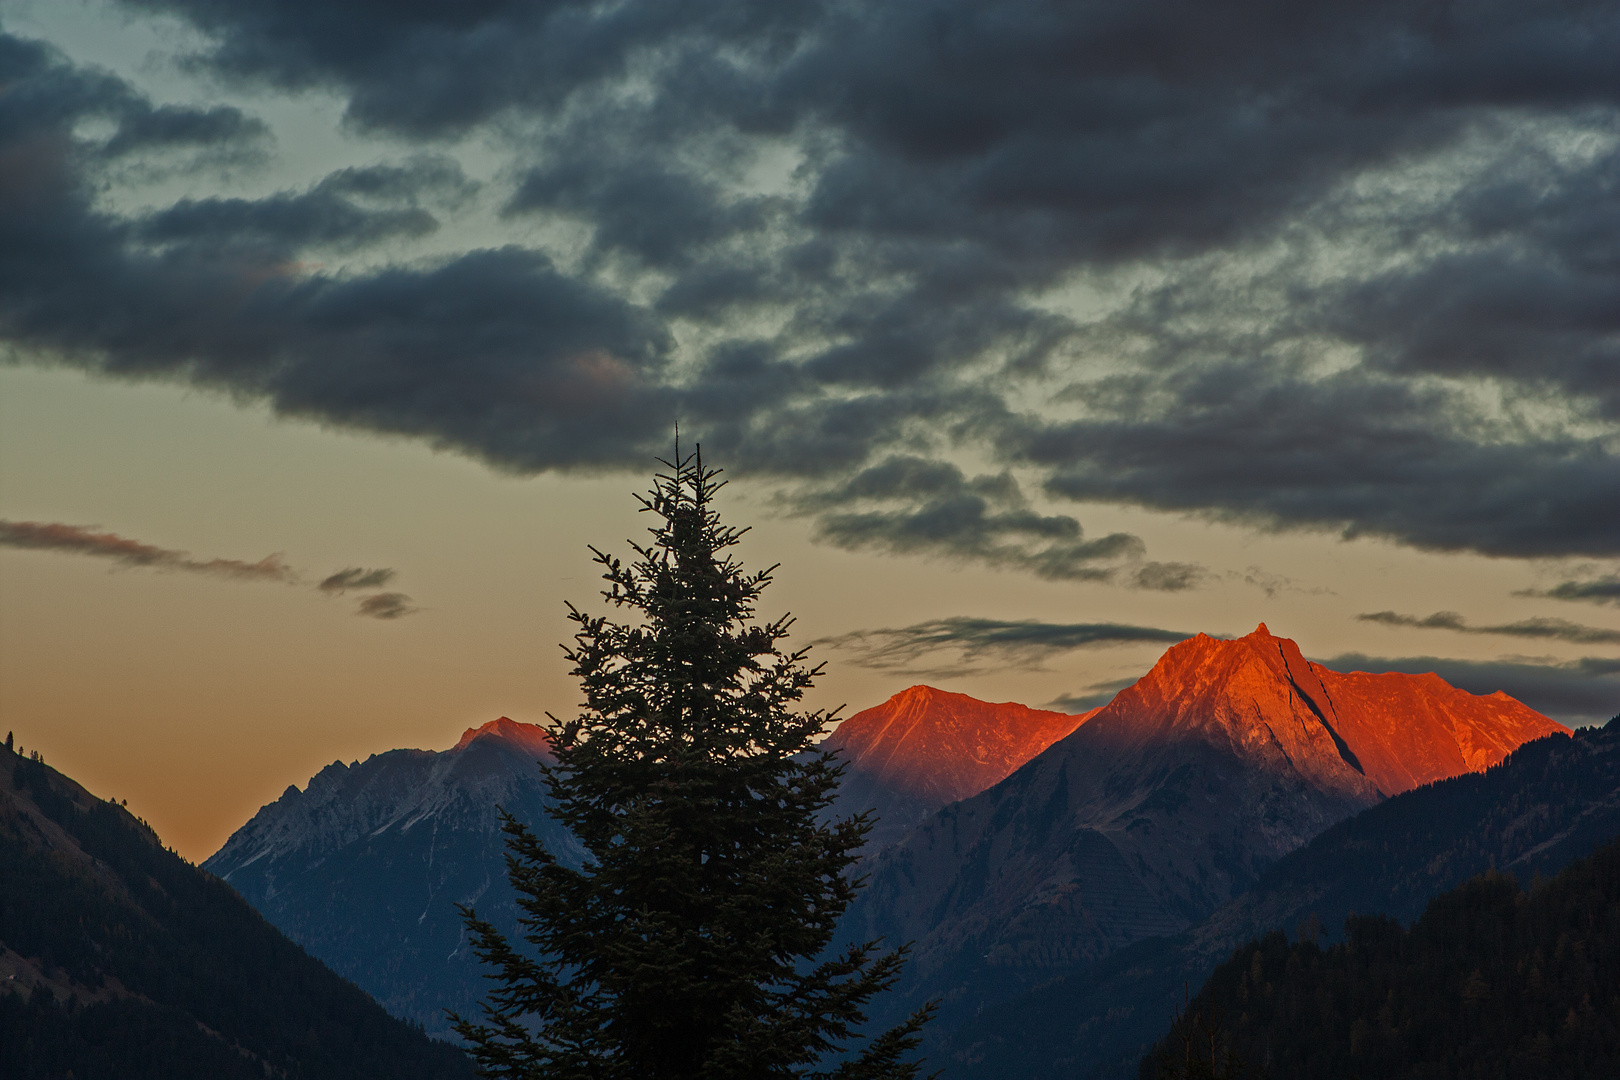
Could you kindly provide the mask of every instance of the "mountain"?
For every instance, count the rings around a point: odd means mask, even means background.
[[[481,964],[467,947],[457,903],[470,904],[508,933],[516,931],[516,899],[507,879],[499,807],[528,824],[562,860],[578,866],[583,852],[545,812],[547,801],[537,761],[550,755],[542,728],[501,718],[468,732],[448,751],[393,750],[347,766],[336,761],[312,778],[303,792],[292,786],[230,837],[202,866],[227,881],[282,932],[374,996],[393,1014],[419,1022],[429,1033],[449,1035],[444,1009],[473,1016],[488,987]]]
[[[543,728],[502,718],[466,732],[448,751],[393,750],[350,765],[337,761],[313,777],[303,792],[294,786],[261,810],[202,865],[231,884],[283,932],[377,998],[394,1014],[414,1020],[434,1034],[449,1035],[445,1009],[472,1016],[488,987],[481,965],[467,948],[457,903],[468,903],[510,935],[516,930],[516,898],[506,878],[505,847],[497,805],[527,823],[564,862],[577,866],[583,852],[548,816],[538,760],[551,760]],[[836,812],[849,813],[876,807],[882,816],[875,845],[951,800],[984,789],[1082,721],[1081,717],[983,701],[916,686],[845,721],[829,740],[851,764]]]
[[[1345,941],[1323,950],[1313,938],[1291,944],[1281,931],[1250,943],[1217,968],[1187,1013],[1140,1065],[1141,1080],[1162,1076],[1159,1059],[1184,1065],[1200,1059],[1235,1057],[1268,1075],[1343,1080],[1365,1077],[1508,1076],[1530,1080],[1620,1076],[1620,842],[1611,842],[1526,892],[1508,875],[1489,872],[1433,899],[1410,930],[1387,916],[1360,915],[1347,920]]]
[[[375,1002],[282,936],[228,887],[164,848],[156,835],[119,806],[101,800],[38,760],[27,760],[0,749],[0,1006],[0,1074],[15,1080],[191,1080],[262,1080],[270,1076],[325,1080],[472,1080],[471,1064],[459,1051],[386,1014]]]
[[[1398,792],[1454,773],[1487,767],[1530,738],[1568,730],[1502,694],[1480,697],[1455,690],[1434,676],[1340,674],[1306,661],[1293,641],[1272,636],[1263,624],[1247,637],[1227,642],[1200,635],[1170,648],[1148,674],[1005,780],[975,797],[947,806],[875,859],[867,888],[845,917],[845,936],[916,942],[904,993],[894,996],[897,1009],[934,996],[947,999],[946,1028],[953,1009],[971,1010],[1067,968],[1095,961],[1135,940],[1180,932],[1253,886],[1264,869],[1334,824]]]
[[[868,850],[885,847],[945,805],[972,796],[996,784],[1054,742],[1072,732],[1096,711],[1077,715],[1033,709],[1018,703],[991,703],[919,684],[896,694],[883,703],[850,716],[821,745],[839,752],[847,767],[835,810],[840,815],[872,809],[878,817]]]
[[[984,1080],[1013,1075],[1037,1079],[1134,1076],[1140,1055],[1168,1026],[1186,985],[1198,986],[1235,949],[1278,929],[1338,940],[1350,913],[1377,914],[1408,922],[1418,917],[1432,898],[1484,872],[1507,872],[1524,882],[1552,875],[1620,834],[1620,722],[1619,718],[1604,727],[1550,735],[1525,744],[1484,773],[1467,774],[1402,793],[1335,826],[1267,870],[1253,889],[1178,936],[1141,941],[1096,963],[1059,974],[1037,989],[987,1009],[945,1038],[952,1080]]]

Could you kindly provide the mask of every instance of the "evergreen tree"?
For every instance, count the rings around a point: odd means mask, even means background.
[[[509,872],[520,902],[526,951],[467,909],[474,949],[495,971],[483,1022],[453,1017],[482,1069],[495,1077],[618,1080],[760,1080],[773,1077],[910,1078],[917,1066],[905,1060],[932,1005],[831,1067],[826,1065],[865,1020],[865,1004],[896,981],[905,949],[883,953],[873,941],[819,961],[859,883],[848,874],[871,823],[863,816],[827,824],[819,817],[832,801],[843,766],[813,745],[831,715],[794,708],[821,669],[780,648],[791,620],[757,623],[753,608],[775,567],[747,574],[728,552],[745,532],[721,524],[712,504],[719,470],[703,468],[700,453],[681,458],[678,449],[641,505],[659,521],[628,564],[594,549],[610,603],[635,615],[630,625],[569,609],[576,628],[574,647],[564,650],[584,690],[584,711],[577,719],[548,725],[557,764],[546,771],[556,816],[589,853],[580,871],[561,865],[520,822],[507,818]]]

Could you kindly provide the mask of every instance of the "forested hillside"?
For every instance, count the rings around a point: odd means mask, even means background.
[[[462,1052],[394,1019],[354,985],[336,976],[274,929],[223,882],[183,861],[122,808],[95,798],[45,764],[0,751],[0,1072],[10,1080],[263,1080],[271,1076],[316,1080],[458,1080],[473,1074]]]
[[[1346,941],[1323,950],[1313,939],[1291,943],[1280,930],[1246,946],[1218,968],[1187,1012],[1139,1069],[1142,1079],[1188,1075],[1188,1065],[1220,1059],[1221,1075],[1266,1075],[1301,1080],[1469,1078],[1595,1078],[1620,1076],[1620,842],[1613,842],[1526,891],[1509,875],[1488,872],[1435,899],[1410,931],[1388,916],[1356,916],[1346,922]]]

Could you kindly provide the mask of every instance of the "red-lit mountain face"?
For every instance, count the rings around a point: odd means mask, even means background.
[[[920,685],[912,687],[844,721],[823,743],[824,748],[840,751],[847,768],[836,808],[841,815],[875,808],[878,820],[870,841],[875,848],[892,842],[944,805],[975,795],[999,782],[1055,742],[1070,733],[1098,710],[1078,715],[1033,709],[1018,703],[993,703]]]
[[[1246,889],[1263,868],[1338,821],[1390,795],[1425,782],[1488,766],[1525,741],[1564,728],[1503,694],[1478,697],[1452,688],[1435,676],[1339,674],[1307,662],[1292,641],[1272,636],[1263,625],[1246,638],[1225,642],[1201,635],[1170,648],[1150,672],[1009,778],[971,799],[948,806],[876,859],[870,885],[849,915],[851,937],[917,941],[915,970],[931,993],[950,993],[959,974],[980,966],[1045,969],[1101,956],[1137,938],[1180,930]]]
[[[517,722],[503,716],[477,727],[466,729],[451,751],[460,751],[472,743],[475,739],[490,738],[502,740],[515,749],[536,759],[555,764],[549,741],[544,728],[538,725]]]

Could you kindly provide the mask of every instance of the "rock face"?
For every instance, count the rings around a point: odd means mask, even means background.
[[[515,897],[505,877],[505,845],[497,806],[505,809],[533,829],[562,860],[576,866],[583,855],[574,839],[549,819],[537,759],[550,756],[541,728],[503,718],[469,731],[448,751],[394,750],[349,767],[337,761],[313,777],[303,792],[293,787],[257,814],[201,865],[230,883],[279,930],[378,999],[393,1014],[420,1022],[430,1034],[448,1035],[445,1008],[473,1016],[488,985],[478,962],[468,949],[456,903],[467,903],[509,933],[516,927]]]
[[[845,919],[848,937],[916,941],[911,983],[915,996],[949,995],[999,969],[1012,979],[1095,959],[1139,938],[1183,929],[1247,889],[1268,865],[1349,815],[1414,785],[1491,765],[1522,742],[1565,728],[1505,696],[1478,697],[1453,689],[1435,676],[1338,674],[1305,661],[1294,642],[1272,636],[1264,625],[1245,638],[1224,642],[1201,635],[1171,648],[1147,675],[1001,783],[972,798],[950,805],[877,858],[869,886]]]
[[[1078,715],[1033,709],[1018,703],[992,703],[919,685],[898,693],[882,704],[850,716],[829,736],[822,746],[840,751],[848,766],[836,808],[840,814],[876,809],[877,822],[869,848],[885,847],[947,804],[975,795],[1006,778],[1017,768],[1072,731],[1098,710]]]

